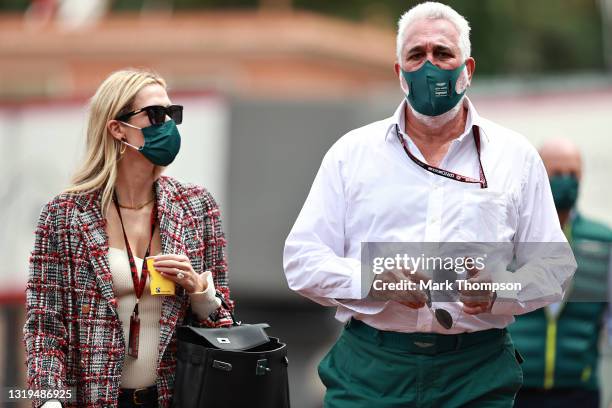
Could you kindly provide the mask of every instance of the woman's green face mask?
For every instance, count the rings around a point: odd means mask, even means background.
[[[122,123],[142,131],[144,138],[144,145],[139,148],[124,141],[125,144],[138,150],[150,161],[154,164],[161,166],[167,166],[174,160],[180,149],[181,139],[178,129],[174,120],[168,120],[162,124],[139,128],[123,121]]]

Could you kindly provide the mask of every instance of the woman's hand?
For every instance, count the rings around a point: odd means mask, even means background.
[[[63,406],[59,400],[54,399],[52,400],[48,400],[40,407],[43,408],[62,408]]]
[[[206,279],[201,275],[195,272],[191,264],[189,258],[185,255],[169,254],[155,256],[153,264],[156,270],[161,273],[162,276],[171,280],[185,289],[187,293],[192,294],[198,292],[202,292],[206,290],[208,285]]]

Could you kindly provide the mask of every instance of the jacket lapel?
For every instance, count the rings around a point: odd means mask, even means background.
[[[117,302],[114,295],[112,284],[112,278],[108,258],[108,237],[105,230],[106,220],[102,217],[101,208],[101,191],[85,195],[81,195],[76,198],[77,203],[81,208],[79,215],[79,226],[89,254],[89,261],[96,276],[96,281],[102,297],[107,300],[114,315],[118,317],[117,308]]]
[[[176,192],[163,176],[156,183],[156,196],[158,200],[158,215],[160,226],[161,246],[162,254],[186,254],[186,249],[183,240],[183,221],[184,212],[183,208],[175,198]],[[160,339],[158,359],[158,367],[166,348],[170,342],[179,317],[184,311],[182,310],[186,304],[186,295],[184,289],[177,285],[175,296],[165,296],[162,302],[162,306],[160,322]]]
[[[112,275],[108,259],[109,243],[105,228],[106,222],[101,213],[101,191],[79,196],[76,200],[81,209],[78,219],[84,240],[88,248],[90,263],[96,276],[96,281],[102,296],[107,300],[114,315],[118,318],[117,305],[112,283]],[[176,192],[171,182],[163,175],[155,183],[155,191],[158,208],[158,220],[160,228],[161,248],[162,254],[186,254],[185,244],[183,240],[183,208],[175,198]],[[163,296],[160,324],[160,339],[158,365],[171,339],[179,317],[184,311],[187,296],[181,287],[177,285],[176,296]]]

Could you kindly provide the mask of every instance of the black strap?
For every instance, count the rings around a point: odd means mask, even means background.
[[[119,406],[148,408],[146,407],[157,407],[158,403],[157,385],[155,385],[145,388],[134,389],[120,388],[119,393]]]
[[[483,168],[480,155],[480,134],[479,127],[473,124],[472,131],[473,135],[479,162],[479,179],[475,179],[471,177],[465,176],[424,163],[412,154],[408,148],[407,144],[400,132],[399,126],[395,123],[396,134],[405,152],[412,161],[427,171],[443,177],[466,183],[478,183],[483,189],[488,187],[488,185]]]
[[[216,292],[215,291],[215,296],[219,298],[221,302],[223,308],[225,308],[229,313],[232,320],[232,325],[237,326],[242,323],[236,319],[228,304],[226,302],[223,295],[220,291],[215,288]],[[193,312],[191,308],[191,303],[188,309],[186,318],[189,325],[195,326],[196,319],[194,317]],[[205,271],[210,270],[203,255],[202,256],[202,265]]]
[[[240,322],[236,320],[236,319],[231,309],[224,299],[223,295],[220,291],[216,290],[216,294],[215,294],[220,300],[222,305],[228,312],[229,313],[232,320],[232,326],[236,326],[240,325]]]
[[[216,290],[215,296],[220,299],[222,307],[227,310],[230,315],[232,322],[232,326],[238,326],[242,323],[236,319],[234,314],[229,306],[225,300],[222,293],[220,291]],[[185,321],[184,319],[185,324],[192,326],[198,326],[197,322],[198,322],[192,309],[190,303],[186,312]]]
[[[228,304],[226,302],[223,295],[219,290],[215,289],[216,291],[214,295],[220,299],[223,308],[224,308],[229,312],[232,322],[232,326],[238,326],[242,323],[236,319]],[[185,320],[187,324],[192,326],[196,326],[197,321],[191,308],[191,304],[190,303]],[[210,270],[207,264],[203,253],[202,255],[202,265],[205,271]]]

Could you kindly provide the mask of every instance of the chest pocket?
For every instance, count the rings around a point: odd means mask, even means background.
[[[512,240],[516,229],[516,219],[514,207],[514,201],[510,193],[486,189],[468,189],[463,191],[461,208],[457,234],[461,241],[470,242],[508,242]]]

